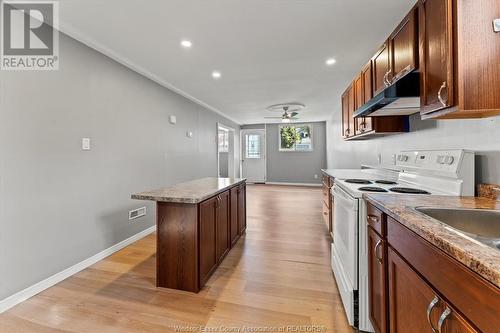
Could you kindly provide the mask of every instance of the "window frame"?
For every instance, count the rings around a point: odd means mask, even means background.
[[[261,135],[257,134],[253,133],[255,134],[249,133],[251,134],[245,134],[245,159],[260,159],[262,158]],[[249,140],[248,140],[250,136],[254,136],[258,137],[258,151],[259,155],[258,157],[254,156],[251,156],[247,153],[249,152],[248,148],[249,146],[248,144]]]
[[[278,127],[278,144],[279,152],[305,152],[305,153],[314,151],[313,138],[313,124],[307,123],[294,123],[292,124],[288,123],[286,124],[280,124]],[[294,147],[289,149],[285,148],[282,148],[281,141],[281,129],[285,127],[303,127],[305,126],[309,126],[311,144],[310,145],[310,149],[303,149],[297,150],[296,148],[296,144],[294,144]]]

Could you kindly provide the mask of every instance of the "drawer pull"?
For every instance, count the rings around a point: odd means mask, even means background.
[[[433,333],[439,333],[434,327],[431,320],[431,316],[432,312],[436,305],[438,305],[439,301],[440,301],[438,297],[436,295],[433,300],[430,303],[427,309],[427,319],[429,324],[431,328]]]
[[[382,244],[382,240],[379,240],[376,244],[374,250],[375,256],[378,262],[381,264],[383,263],[383,257],[379,257],[378,254],[378,250],[381,244]]]
[[[374,223],[378,223],[379,222],[379,218],[377,216],[373,215],[368,215],[368,220]]]
[[[438,323],[438,333],[442,333],[442,328],[445,321],[449,316],[451,313],[451,311],[449,307],[447,307],[440,317]]]

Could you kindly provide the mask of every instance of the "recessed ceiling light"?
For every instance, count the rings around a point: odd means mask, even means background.
[[[217,79],[221,78],[221,73],[218,71],[213,71],[212,73],[212,77],[215,79]]]
[[[185,48],[191,48],[192,44],[192,42],[188,40],[182,40],[181,42],[181,46]]]
[[[335,64],[336,62],[337,61],[333,58],[328,58],[330,59],[327,59],[325,63],[327,64],[325,65],[331,66]]]

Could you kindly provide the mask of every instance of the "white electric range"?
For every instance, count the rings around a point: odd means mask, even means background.
[[[371,173],[372,177],[357,177],[353,179],[335,178],[332,191],[334,210],[334,237],[332,245],[332,266],[347,317],[350,325],[362,331],[370,332],[374,331],[369,319],[368,284],[368,261],[366,211],[366,204],[362,197],[362,193],[384,193],[390,195],[412,194],[417,196],[425,195],[474,196],[474,153],[466,150],[421,150],[419,151],[403,151],[398,154],[396,166],[400,171],[397,178],[392,177],[393,173],[381,169]]]

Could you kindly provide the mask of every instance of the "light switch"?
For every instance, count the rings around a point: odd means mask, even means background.
[[[493,23],[494,31],[496,32],[500,32],[500,18],[496,18],[498,19],[494,19]]]
[[[189,131],[187,131],[186,135],[188,138],[192,138],[193,136],[193,132]]]
[[[176,124],[176,116],[174,115],[170,115],[169,118],[169,122],[172,124]]]
[[[90,138],[82,138],[82,150],[90,150]]]

